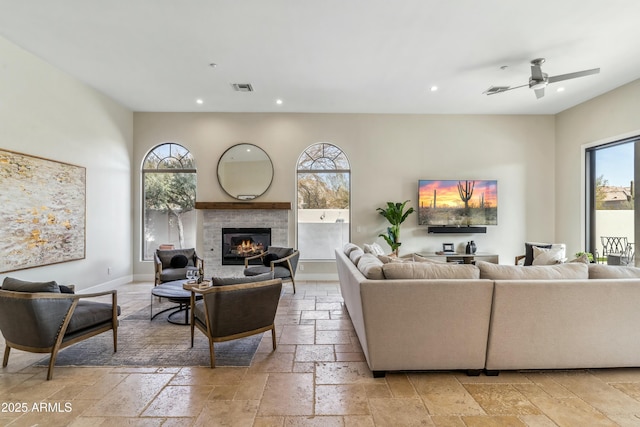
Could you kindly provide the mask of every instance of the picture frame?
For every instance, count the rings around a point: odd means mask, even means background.
[[[75,260],[84,259],[86,250],[86,171],[84,167],[7,150],[0,149],[0,174],[3,184],[3,190],[0,194],[0,205],[4,207],[0,212],[0,235],[4,237],[1,242],[0,273],[32,268]]]
[[[443,243],[443,252],[447,253],[448,252],[455,252],[454,249],[454,244],[452,243]]]

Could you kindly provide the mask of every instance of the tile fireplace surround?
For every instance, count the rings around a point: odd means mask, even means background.
[[[196,203],[196,208],[203,210],[203,256],[205,267],[205,277],[218,276],[228,277],[242,275],[243,266],[231,265],[222,265],[222,228],[271,228],[271,246],[288,246],[289,215],[291,207],[289,203]]]

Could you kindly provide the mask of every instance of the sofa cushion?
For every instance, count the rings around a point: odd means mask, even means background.
[[[239,284],[258,282],[270,280],[274,279],[274,272],[270,270],[267,272],[251,276],[237,277],[212,277],[212,286],[221,286]]]
[[[371,253],[366,253],[362,255],[357,265],[357,267],[362,274],[368,279],[373,280],[381,280],[385,278],[382,269],[383,263],[378,257]]]
[[[632,278],[640,278],[640,268],[634,267],[622,266],[599,264],[589,264],[588,267],[589,279],[609,279]]]
[[[170,267],[173,268],[185,268],[188,264],[189,260],[188,259],[185,255],[179,254],[172,257],[170,263]]]
[[[378,255],[377,258],[385,264],[388,263],[398,263],[409,262],[413,262],[413,256],[410,257],[412,258],[405,257],[401,257],[386,255]]]
[[[25,281],[18,279],[9,277],[5,277],[2,286],[3,290],[23,292],[40,292],[61,293],[60,289],[58,285],[55,281],[45,282],[35,282]]]
[[[354,264],[355,265],[357,266],[358,262],[364,253],[363,249],[357,249],[350,252],[349,257]]]
[[[345,255],[349,256],[352,251],[357,249],[361,249],[360,247],[353,243],[346,243],[343,248],[343,253],[344,251]]]
[[[565,253],[564,249],[559,247],[543,248],[536,246],[532,246],[533,254],[533,260],[532,265],[550,265],[557,264],[561,263],[565,261],[564,257]]]
[[[383,273],[386,279],[478,279],[480,276],[480,271],[476,266],[469,264],[427,263],[406,262],[404,263],[387,263],[382,266]]]
[[[560,280],[587,279],[589,274],[587,265],[582,263],[571,263],[551,265],[529,266],[528,267],[516,265],[500,265],[478,260],[476,264],[480,270],[480,279],[501,280]]]
[[[439,264],[446,264],[447,262],[443,260],[434,259],[421,256],[418,254],[413,254],[413,261],[418,262],[432,263]]]

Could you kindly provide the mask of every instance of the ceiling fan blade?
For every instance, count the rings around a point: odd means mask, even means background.
[[[531,76],[533,80],[537,80],[540,81],[544,80],[544,76],[540,65],[538,64],[533,64],[531,67]]]
[[[594,69],[586,70],[577,72],[560,75],[548,77],[548,82],[551,83],[586,76],[599,73],[601,68],[596,68]]]
[[[514,86],[516,87],[502,86],[492,86],[483,92],[483,94],[490,95],[491,95],[508,91],[526,86],[528,86],[528,84],[524,84],[526,85]]]
[[[537,99],[538,99],[542,98],[544,95],[544,91],[545,93],[544,86],[543,88],[537,89],[534,90]]]

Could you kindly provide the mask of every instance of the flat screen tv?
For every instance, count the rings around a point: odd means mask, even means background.
[[[496,180],[418,180],[418,224],[430,226],[474,226],[497,225],[497,213],[498,205]]]

